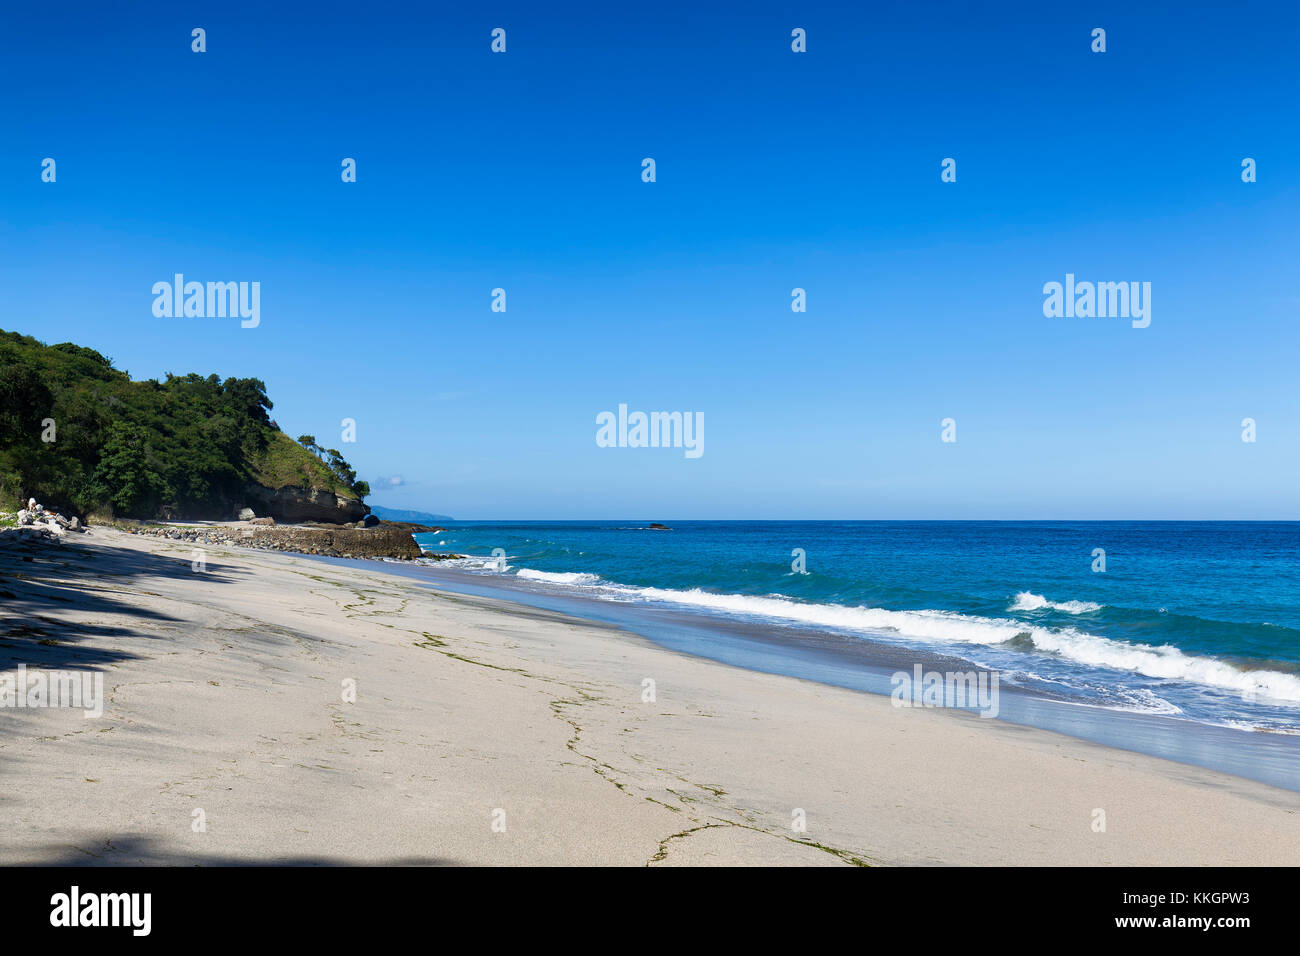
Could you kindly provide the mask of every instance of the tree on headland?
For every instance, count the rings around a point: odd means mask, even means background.
[[[309,453],[282,433],[268,415],[273,406],[261,379],[168,374],[161,380],[134,381],[98,351],[70,343],[47,345],[19,333],[0,331],[0,508],[11,507],[31,496],[82,514],[107,513],[131,517],[225,517],[244,501],[249,485],[289,483],[305,472],[314,487],[358,497],[369,491],[338,453],[316,448]]]
[[[357,480],[356,471],[343,457],[341,452],[336,449],[327,449],[320,447],[313,435],[300,435],[296,441],[323,462],[336,480],[351,491],[359,500],[370,494],[370,487],[367,482]]]

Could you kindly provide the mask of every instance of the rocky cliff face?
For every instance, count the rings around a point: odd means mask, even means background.
[[[247,487],[247,504],[259,516],[269,516],[280,522],[292,523],[310,521],[333,524],[346,524],[361,520],[369,513],[369,507],[356,499],[345,498],[328,491],[290,487],[274,489],[261,485],[254,484]]]

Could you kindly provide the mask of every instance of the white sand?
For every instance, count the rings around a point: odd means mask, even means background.
[[[892,708],[888,699],[730,667],[669,652],[626,632],[501,602],[434,592],[404,578],[282,554],[209,549],[207,572],[190,570],[191,546],[97,528],[28,562],[0,552],[0,640],[6,661],[51,667],[105,666],[109,703],[99,720],[65,710],[0,710],[0,863],[145,863],[762,864],[841,865],[853,859],[874,864],[1300,864],[1300,795],[1234,777],[950,711]],[[646,677],[656,681],[657,702],[640,700]],[[356,680],[357,702],[342,701],[343,680]],[[790,828],[795,809],[806,812],[807,833]],[[54,646],[12,630],[34,625]],[[1106,832],[1093,832],[1096,808],[1106,811]],[[505,832],[492,829],[496,809],[504,811]],[[191,825],[201,808],[207,830]]]

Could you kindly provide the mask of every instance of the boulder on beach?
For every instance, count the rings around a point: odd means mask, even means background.
[[[84,532],[85,528],[81,524],[79,518],[75,516],[68,518],[54,510],[48,509],[29,498],[28,507],[20,509],[15,516],[16,525],[20,528],[30,528],[46,530],[55,535],[62,535],[65,531]]]
[[[244,507],[238,513],[238,520],[243,521],[250,521],[257,517],[252,508]]]

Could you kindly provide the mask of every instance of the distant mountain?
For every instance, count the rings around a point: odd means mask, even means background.
[[[375,505],[371,505],[371,512],[382,520],[423,524],[446,522],[452,522],[456,520],[450,516],[411,510],[394,509]]]

